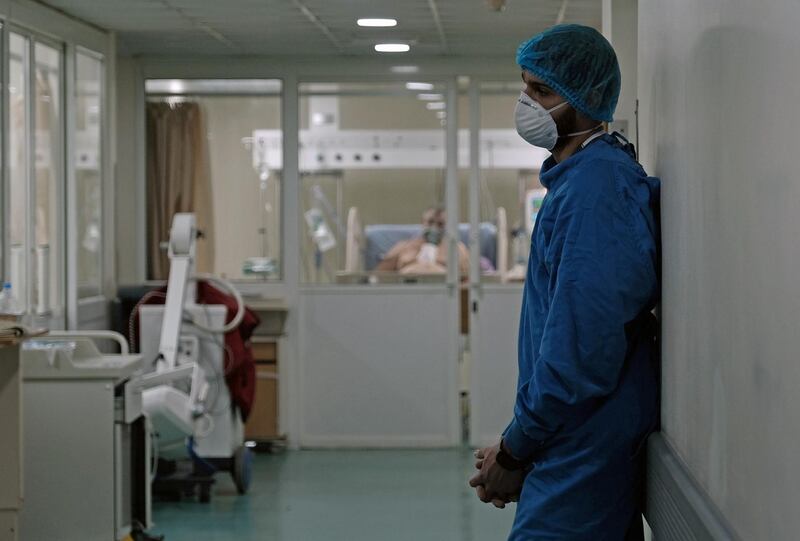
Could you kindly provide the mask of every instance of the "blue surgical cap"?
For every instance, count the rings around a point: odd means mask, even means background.
[[[581,25],[564,24],[552,27],[523,43],[517,51],[517,62],[520,67],[541,79],[569,102],[576,110],[592,119],[612,122],[620,91],[621,77],[616,55],[610,43],[595,29]]]

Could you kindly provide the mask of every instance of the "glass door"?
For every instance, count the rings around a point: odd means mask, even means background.
[[[470,282],[470,322],[468,380],[470,415],[470,443],[475,446],[494,445],[513,416],[517,377],[517,338],[524,282],[533,223],[543,191],[538,179],[538,170],[547,153],[525,143],[518,135],[514,125],[513,112],[522,84],[518,82],[487,82],[471,81],[468,93],[469,121],[469,218],[473,232],[471,249],[472,259]]]
[[[300,444],[320,446],[450,446],[459,443],[457,368],[458,344],[458,288],[468,273],[467,226],[458,226],[455,106],[455,82],[419,80],[398,82],[311,82],[300,85],[299,136],[301,263],[300,322],[301,397]]]

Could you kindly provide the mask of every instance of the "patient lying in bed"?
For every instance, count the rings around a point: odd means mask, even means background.
[[[392,271],[404,274],[434,274],[445,273],[447,269],[447,245],[443,242],[446,225],[446,214],[443,209],[432,208],[425,211],[422,221],[423,227],[423,233],[419,237],[399,242],[392,247],[375,269],[379,271]],[[469,271],[469,256],[467,248],[463,243],[458,242],[458,264],[460,276],[467,276]]]

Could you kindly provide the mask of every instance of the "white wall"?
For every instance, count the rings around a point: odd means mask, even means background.
[[[117,57],[116,70],[116,138],[117,146],[115,176],[116,216],[116,256],[117,282],[124,285],[140,283],[145,277],[145,265],[143,237],[138,231],[143,231],[144,223],[141,219],[145,212],[144,186],[144,123],[143,92],[139,65],[136,60],[128,57]]]
[[[794,539],[800,529],[800,414],[797,397],[800,386],[800,317],[800,289],[797,278],[800,261],[800,180],[796,160],[800,104],[800,4],[795,0],[705,0],[639,1],[639,86],[642,158],[649,171],[663,178],[663,429],[669,441],[742,539]]]

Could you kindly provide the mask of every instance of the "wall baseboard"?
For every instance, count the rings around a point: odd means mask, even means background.
[[[710,499],[689,473],[684,465],[659,432],[650,437],[648,444],[648,457],[646,519],[653,531],[653,541],[698,541],[737,540],[738,538]]]

